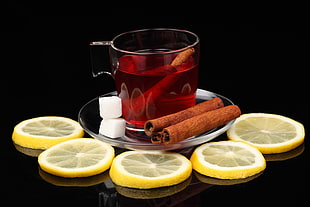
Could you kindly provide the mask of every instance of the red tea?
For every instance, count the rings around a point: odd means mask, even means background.
[[[195,105],[195,93],[197,88],[198,74],[198,66],[193,57],[188,58],[186,62],[176,67],[169,65],[177,54],[151,55],[146,56],[132,55],[125,55],[119,58],[119,64],[115,74],[115,79],[118,93],[122,101],[123,116],[128,123],[137,127],[142,127],[147,120],[173,113]]]

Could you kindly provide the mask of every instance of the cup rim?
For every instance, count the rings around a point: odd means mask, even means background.
[[[146,28],[148,29],[143,29],[133,30],[121,33],[122,34],[119,34],[113,38],[110,45],[114,50],[125,53],[135,55],[148,55],[167,54],[171,54],[181,52],[189,48],[192,48],[199,44],[200,40],[198,36],[194,33],[190,31],[181,29],[167,28]],[[157,31],[162,30],[178,32],[187,33],[195,37],[195,42],[185,47],[179,49],[167,51],[155,52],[136,52],[128,50],[121,49],[115,46],[114,43],[115,40],[120,37],[127,34],[134,33],[142,32],[147,31],[153,31],[151,30]]]

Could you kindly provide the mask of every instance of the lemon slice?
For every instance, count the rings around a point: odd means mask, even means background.
[[[26,120],[21,122],[15,126],[12,136],[13,141],[18,145],[29,148],[34,149],[46,149],[52,146],[61,142],[75,138],[83,137],[84,133],[82,128],[79,123],[71,119],[63,117],[51,116],[45,116]]]
[[[128,187],[142,189],[159,188],[157,187],[171,186],[180,183],[186,180],[191,174],[192,169],[191,163],[187,158],[182,155],[177,153],[158,151],[127,151],[117,156],[113,161],[110,171],[110,177],[115,184],[125,187]]]
[[[114,157],[114,148],[110,145],[95,139],[89,138],[79,138],[60,143],[46,150],[39,155],[38,160],[40,167],[45,171],[51,174],[63,177],[85,177],[99,174],[110,168],[112,161]]]
[[[220,142],[212,142],[202,145],[195,149],[190,159],[193,165],[193,169],[202,174],[211,177],[222,179],[239,179],[248,177],[257,174],[265,169],[266,165],[266,162],[262,154],[255,148],[247,144],[241,142],[227,141],[222,141]]]
[[[290,151],[298,146],[303,143],[305,134],[304,128],[302,124],[289,118],[279,115],[263,113],[252,113],[248,114],[244,114],[238,118],[235,122],[227,132],[227,136],[232,140],[242,141],[252,145],[259,149],[262,153],[266,154],[279,153]]]

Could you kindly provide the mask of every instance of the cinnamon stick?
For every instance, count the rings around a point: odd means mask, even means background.
[[[195,49],[193,48],[189,48],[181,52],[174,58],[170,64],[163,65],[143,72],[141,73],[144,75],[157,73],[160,74],[168,74],[173,72],[177,72],[177,71],[176,67],[180,66],[183,63],[187,61],[189,57],[193,55],[195,53]]]
[[[176,67],[180,65],[186,61],[189,57],[195,53],[195,49],[194,48],[190,48],[188,49],[187,49],[184,51],[178,54],[175,58],[171,63],[170,65],[174,67]]]
[[[215,97],[215,98],[205,101],[194,106],[178,112],[171,114],[158,118],[150,120],[145,123],[144,128],[146,135],[151,136],[155,133],[162,130],[164,128],[169,126],[180,122],[192,117],[208,111],[214,110],[220,108],[224,106],[223,102],[220,97]]]
[[[163,143],[167,145],[174,143],[179,142],[185,139],[202,133],[215,128],[223,125],[236,118],[240,116],[241,112],[237,105],[231,105],[214,110],[206,112],[183,121],[165,128],[160,132],[153,136],[152,135],[151,141],[154,143]]]

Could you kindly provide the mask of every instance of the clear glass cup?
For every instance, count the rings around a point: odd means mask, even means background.
[[[199,39],[197,35],[189,31],[176,29],[162,28],[154,28],[152,29],[145,29],[126,32],[118,35],[110,41],[105,41],[91,42],[90,46],[108,46],[110,63],[110,69],[105,69],[96,61],[98,54],[92,52],[93,76],[97,76],[104,73],[111,75],[114,78],[118,96],[122,99],[122,107],[123,117],[130,128],[141,129],[146,121],[152,119],[176,112],[195,105],[196,101],[196,93],[198,82],[198,71],[200,47]]]

